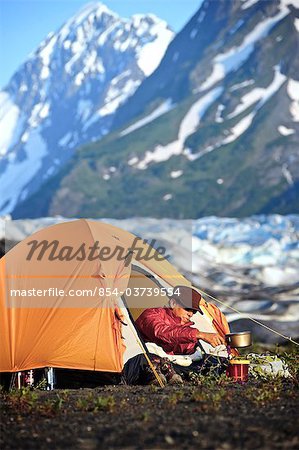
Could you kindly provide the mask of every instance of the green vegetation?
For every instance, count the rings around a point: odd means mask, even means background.
[[[210,375],[198,375],[191,377],[190,381],[181,386],[167,386],[163,389],[157,386],[145,386],[138,389],[138,395],[135,394],[136,387],[132,386],[110,387],[91,390],[74,390],[42,391],[25,388],[18,390],[5,391],[0,388],[1,408],[3,414],[15,415],[22,417],[47,417],[66,416],[73,414],[81,416],[83,412],[87,414],[121,414],[129,409],[133,415],[139,418],[140,422],[146,423],[152,420],[155,408],[159,409],[167,405],[168,410],[175,410],[179,407],[189,408],[193,411],[209,414],[224,413],[229,405],[242,404],[250,405],[254,408],[266,407],[288,401],[293,398],[298,389],[299,383],[299,356],[297,348],[293,345],[272,348],[270,352],[268,347],[268,355],[278,354],[287,364],[291,377],[287,378],[267,376],[261,376],[257,378],[250,377],[249,382],[238,384],[224,374],[220,376]],[[265,347],[255,345],[254,352],[265,352]],[[119,396],[120,389],[124,390],[127,395]],[[243,354],[243,358],[247,356]]]
[[[28,388],[22,388],[20,389],[16,389],[12,390],[8,393],[1,391],[2,396],[3,396],[7,403],[7,406],[12,409],[16,409],[23,413],[27,413],[32,411],[36,407],[38,396],[36,392],[34,392]],[[2,401],[1,403],[3,408]]]
[[[84,396],[78,399],[76,403],[76,406],[78,410],[93,412],[103,411],[112,412],[114,411],[115,405],[115,400],[113,396],[109,396],[105,397],[101,396],[94,396],[91,392],[88,396]]]
[[[135,169],[126,164],[129,159],[145,153],[146,149],[153,149],[156,144],[170,142],[175,137],[175,129],[167,128],[167,121],[173,124],[175,120],[180,121],[185,112],[182,108],[177,108],[143,128],[121,138],[111,136],[107,141],[87,147],[79,151],[68,175],[63,178],[49,209],[49,213],[83,217],[107,217],[124,218],[130,216],[145,216],[187,218],[195,218],[205,215],[228,215],[245,216],[262,212],[273,197],[281,196],[288,189],[286,180],[281,175],[281,165],[269,154],[274,154],[283,146],[292,145],[293,136],[272,138],[280,119],[273,123],[268,120],[270,114],[276,107],[275,100],[269,102],[257,115],[255,124],[239,139],[210,153],[192,162],[179,155],[158,164],[150,164],[146,171]],[[208,145],[214,145],[222,134],[223,124],[211,121],[205,123],[192,135],[187,139],[186,144],[195,154]],[[225,126],[230,128],[248,114],[250,110],[227,122]],[[183,170],[183,175],[177,179],[170,178],[170,172],[178,169]],[[109,180],[104,180],[103,175],[108,172],[111,166],[117,167]],[[164,194],[171,194],[172,198],[168,201],[163,200]],[[295,205],[288,205],[282,201],[286,212]],[[192,96],[186,103],[186,107],[194,100]],[[218,184],[217,179],[223,179],[223,184]]]
[[[168,402],[170,406],[174,407],[178,402],[183,400],[184,396],[184,393],[181,391],[175,391],[175,392],[169,395],[168,398]]]

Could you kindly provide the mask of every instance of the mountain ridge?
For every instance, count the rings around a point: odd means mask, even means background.
[[[114,119],[115,130],[98,142],[86,145],[77,151],[69,166],[38,193],[14,211],[15,217],[38,217],[41,211],[41,198],[47,197],[46,205],[42,204],[42,214],[76,216],[124,218],[137,215],[182,218],[195,218],[210,215],[242,217],[260,213],[299,213],[298,187],[299,159],[298,151],[299,115],[299,60],[296,56],[299,48],[299,6],[297,1],[213,1],[205,0],[201,7],[170,44],[158,68],[140,86],[135,93],[118,111]],[[213,40],[201,40],[207,31],[214,36]]]
[[[42,183],[62,168],[78,146],[97,139],[108,133],[112,125],[112,117],[119,106],[158,65],[173,34],[166,22],[153,15],[135,15],[128,19],[122,18],[110,10],[103,3],[95,2],[86,6],[59,28],[56,33],[50,33],[13,76],[10,82],[0,94],[0,177],[3,187],[3,193],[0,203],[0,211],[4,214],[9,212],[21,201],[37,190]]]

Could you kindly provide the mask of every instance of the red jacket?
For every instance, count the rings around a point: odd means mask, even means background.
[[[152,342],[162,347],[165,352],[169,354],[189,354],[193,353],[195,349],[195,345],[198,341],[197,337],[197,330],[191,327],[193,321],[183,325],[181,323],[181,319],[174,314],[171,308],[152,308],[146,309],[144,311],[135,322],[137,327],[140,332],[143,339],[147,342]]]

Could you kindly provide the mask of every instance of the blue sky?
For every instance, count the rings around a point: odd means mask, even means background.
[[[4,87],[20,64],[24,61],[30,52],[35,49],[48,33],[56,30],[69,18],[73,15],[84,5],[91,2],[84,0],[0,0],[0,88]],[[111,9],[116,12],[121,16],[128,17],[135,13],[144,13],[151,12],[166,20],[175,31],[179,31],[189,19],[197,10],[202,0],[106,0],[102,1]]]

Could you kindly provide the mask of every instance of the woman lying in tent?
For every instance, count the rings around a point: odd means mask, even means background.
[[[226,370],[228,358],[227,349],[225,345],[225,334],[229,332],[229,327],[224,316],[216,306],[206,303],[195,289],[184,286],[176,286],[173,291],[174,293],[170,299],[167,307],[145,309],[135,322],[136,326],[148,349],[151,362],[164,383],[181,383],[192,378],[196,374],[206,374],[212,372],[219,375]],[[154,381],[155,379],[151,372],[147,359],[144,355],[138,355],[128,361],[124,368],[124,376],[126,383],[135,384]]]

